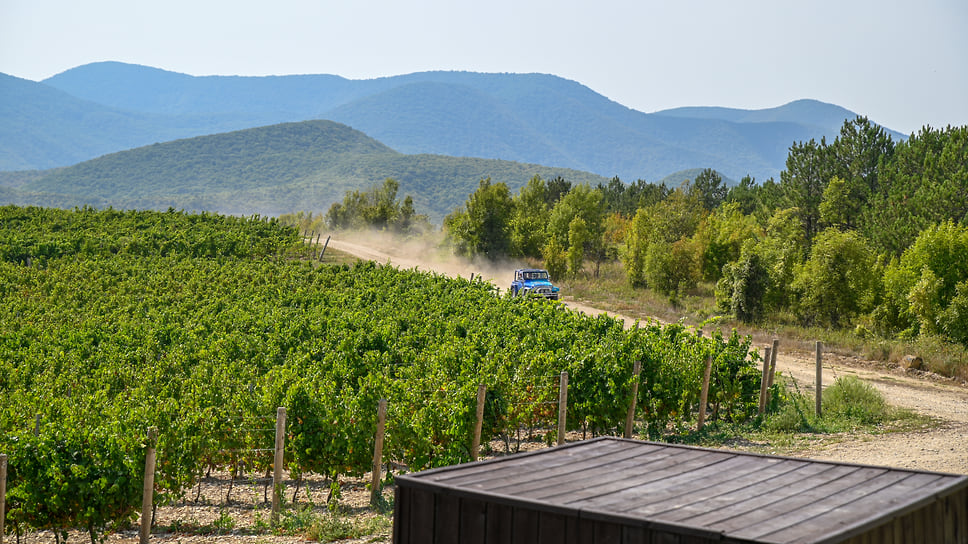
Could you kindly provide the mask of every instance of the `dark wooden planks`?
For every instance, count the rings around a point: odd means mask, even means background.
[[[498,542],[516,544],[611,542],[618,544],[652,543],[763,542],[918,542],[939,541],[968,544],[968,525],[965,496],[968,492],[968,477],[787,458],[606,438],[564,446],[526,455],[440,469],[398,477],[398,500],[394,531],[394,542],[408,544],[412,542],[487,544]]]

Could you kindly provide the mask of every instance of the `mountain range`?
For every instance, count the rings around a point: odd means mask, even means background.
[[[0,74],[0,170],[35,170],[67,166],[114,152],[162,142],[290,122],[324,119],[346,124],[402,154],[428,154],[503,160],[565,168],[629,180],[657,181],[682,170],[712,167],[730,179],[750,175],[761,181],[779,175],[791,144],[825,136],[832,141],[844,121],[858,115],[835,105],[805,99],[765,110],[694,107],[645,113],[625,107],[576,82],[545,74],[507,74],[459,72],[427,72],[365,80],[352,80],[332,75],[302,75],[255,77],[186,75],[149,67],[113,62],[102,62],[76,67],[38,83]],[[891,131],[896,140],[905,136]]]
[[[494,159],[465,158],[425,154],[402,154],[348,126],[331,121],[321,120],[279,124],[170,141],[109,154],[71,166],[41,171],[0,172],[0,203],[63,207],[86,206],[128,209],[178,209],[248,215],[256,213],[272,216],[294,211],[325,212],[333,202],[342,200],[346,192],[370,188],[391,177],[400,183],[398,198],[412,195],[416,211],[427,215],[432,222],[439,224],[445,215],[462,205],[484,177],[507,184],[514,192],[535,175],[549,180],[560,177],[574,183],[595,185],[609,180],[586,172]]]

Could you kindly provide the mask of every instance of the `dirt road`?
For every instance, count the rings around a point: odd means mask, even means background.
[[[833,442],[796,452],[798,456],[822,459],[953,473],[968,474],[968,388],[948,381],[914,376],[870,362],[827,355],[823,358],[824,387],[834,382],[837,376],[852,374],[877,388],[891,404],[911,410],[936,420],[939,424],[924,430],[900,433],[846,435]],[[473,273],[505,289],[515,266],[514,262],[496,266],[470,262],[455,258],[438,258],[432,248],[407,246],[384,239],[356,240],[335,239],[330,241],[330,247],[367,259],[405,269],[413,268],[455,276],[468,277]],[[777,364],[778,370],[795,380],[801,391],[813,391],[815,379],[815,355],[811,353],[788,352],[781,344]],[[577,311],[593,316],[604,311],[571,301],[566,296],[564,303]],[[636,319],[611,313],[631,326]]]

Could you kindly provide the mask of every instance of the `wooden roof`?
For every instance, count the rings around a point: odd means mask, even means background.
[[[402,486],[414,486],[454,495],[597,519],[666,527],[687,534],[776,543],[837,541],[862,532],[925,505],[942,496],[968,488],[968,476],[787,458],[611,438],[601,438],[534,452],[399,476],[396,481]]]

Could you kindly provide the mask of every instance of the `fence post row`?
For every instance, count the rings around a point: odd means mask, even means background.
[[[145,470],[143,484],[143,495],[139,536],[139,540],[140,544],[148,544],[149,538],[152,523],[154,480],[156,457],[156,443],[158,436],[158,428],[153,426],[147,430],[147,446],[145,464]]]
[[[558,435],[557,444],[561,445],[565,443],[566,423],[567,401],[568,377],[568,371],[564,371],[560,373],[559,390]]]
[[[380,399],[378,405],[378,417],[374,451],[372,472],[371,479],[371,493],[370,502],[372,506],[378,504],[378,500],[382,495],[381,485],[382,467],[382,456],[385,428],[387,401],[386,399]]]
[[[286,411],[285,407],[278,407],[276,420],[275,437],[273,484],[271,516],[271,523],[278,524],[281,504],[281,495],[283,490],[282,473],[282,468],[284,460],[285,427],[286,421]]]
[[[476,420],[471,452],[471,460],[476,462],[479,458],[479,451],[482,431],[485,399],[486,399],[486,386],[483,384],[479,384],[477,395],[476,416]]]
[[[701,390],[699,412],[697,423],[697,430],[701,430],[703,428],[705,420],[707,407],[712,365],[712,356],[707,356],[705,364],[704,375]]]
[[[633,429],[635,410],[637,403],[638,390],[639,386],[641,369],[641,361],[636,360],[633,366],[633,378],[631,399],[626,419],[624,433],[624,438],[631,438]]]

